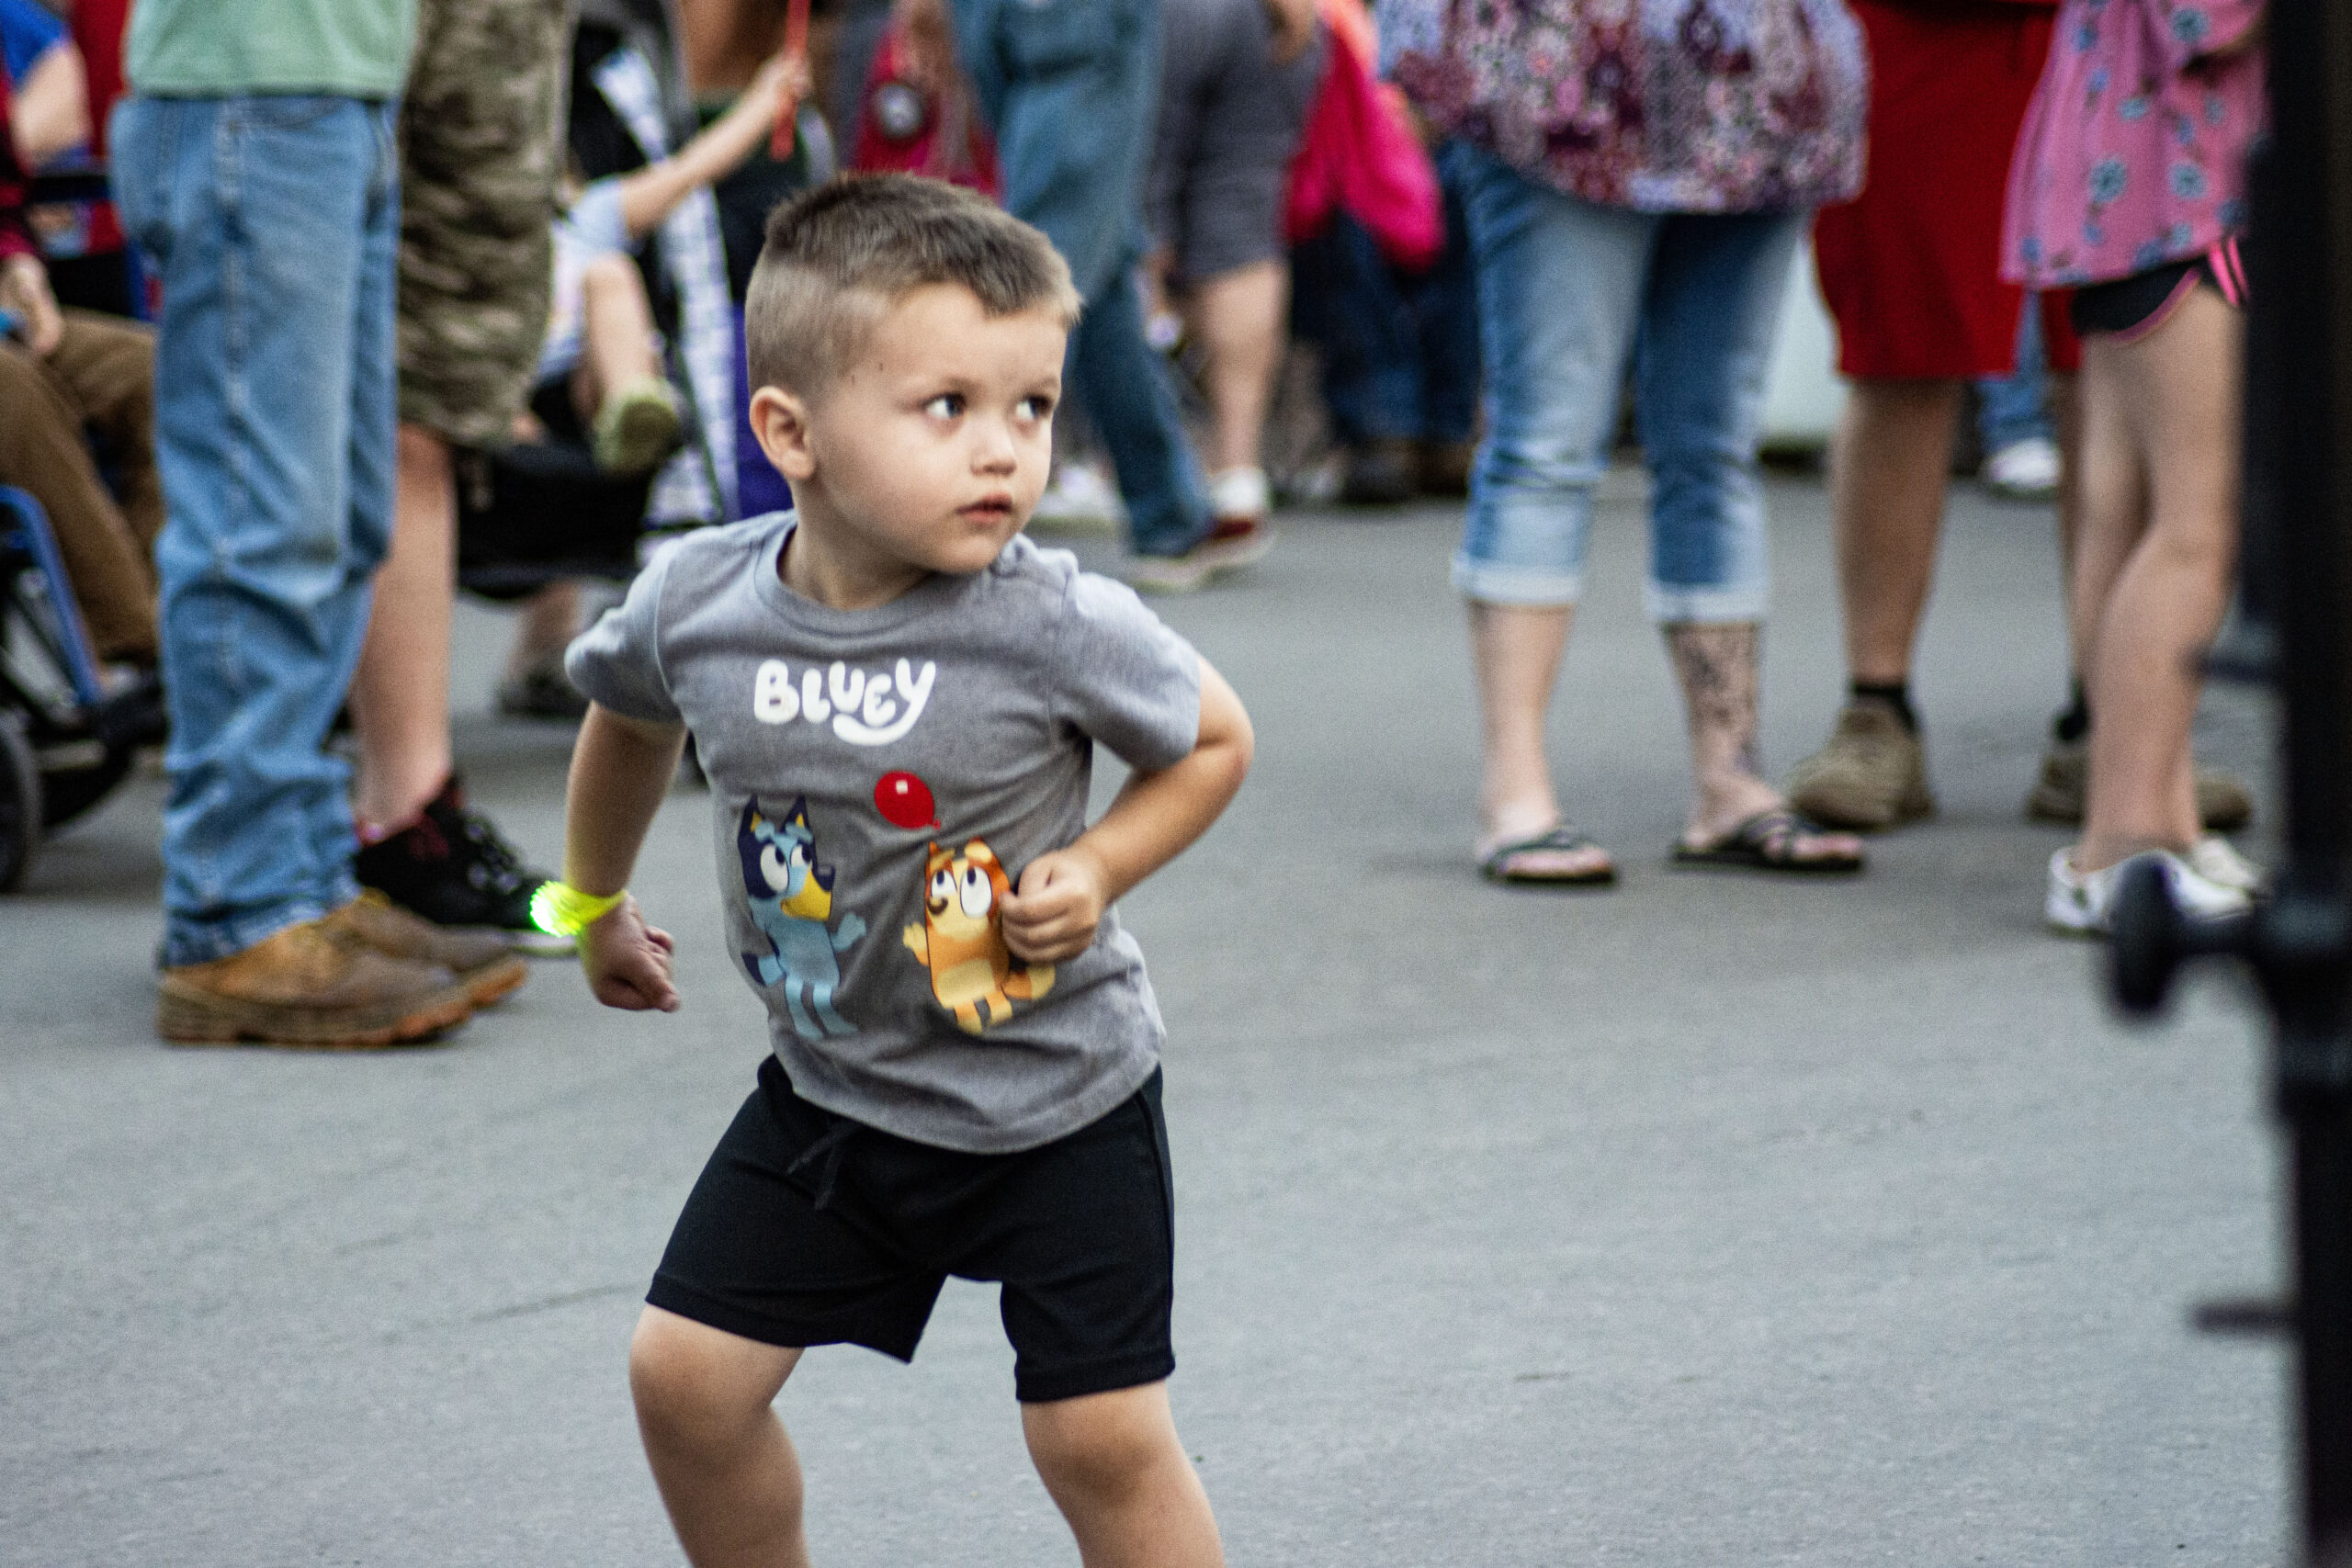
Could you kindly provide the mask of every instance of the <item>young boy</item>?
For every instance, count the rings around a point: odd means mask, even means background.
[[[1216,1524],[1169,1416],[1171,1191],[1156,1059],[1163,1031],[1140,955],[1110,906],[1202,833],[1237,792],[1252,752],[1250,722],[1229,685],[1125,590],[1019,536],[1046,479],[1066,340],[1080,306],[1066,266],[1041,234],[962,189],[886,175],[821,186],[773,217],[746,307],[753,432],[796,493],[797,511],[695,534],[660,558],[569,655],[569,675],[594,701],[572,761],[565,882],[545,890],[552,924],[579,926],[582,964],[597,998],[619,1009],[675,1009],[670,942],[621,891],[689,730],[711,784],[729,932],[741,968],[768,1005],[774,1055],[685,1204],[632,1343],[631,1380],[650,1465],[687,1555],[698,1566],[805,1563],[799,1469],[772,1403],[807,1346],[852,1342],[910,1359],[945,1275],[999,1281],[1029,1450],[1091,1567],[1221,1563]],[[1102,741],[1135,771],[1102,818],[1084,824],[1092,745]]]

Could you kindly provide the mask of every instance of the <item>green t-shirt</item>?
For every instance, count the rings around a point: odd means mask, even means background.
[[[134,91],[161,96],[232,96],[251,94],[309,93],[376,99],[396,97],[403,87],[415,31],[416,0],[136,0],[125,49],[125,74]]]

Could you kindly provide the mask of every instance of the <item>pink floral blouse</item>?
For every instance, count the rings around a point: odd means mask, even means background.
[[[1868,74],[1860,28],[1840,0],[1379,0],[1384,66],[1438,130],[1476,141],[1528,175],[1594,203],[1648,211],[1722,212],[1796,209],[1850,197],[1861,186]]]
[[[2004,276],[2041,289],[2114,280],[2204,252],[2245,225],[2246,152],[2265,125],[2264,54],[2259,47],[2218,54],[2241,40],[2261,17],[2262,0],[2064,0],[2053,30],[2051,52],[2015,149],[2007,188],[2002,254]]]

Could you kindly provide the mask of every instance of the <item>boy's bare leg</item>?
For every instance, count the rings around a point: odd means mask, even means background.
[[[803,1351],[752,1342],[649,1305],[644,1309],[630,1346],[630,1379],[640,1433],[655,1479],[685,1554],[695,1568],[808,1568],[801,1473],[796,1453],[772,1404]]]
[[[396,829],[412,822],[440,789],[452,771],[448,694],[455,589],[455,491],[450,447],[438,434],[405,422],[399,426],[395,520],[389,552],[376,577],[371,620],[348,699],[358,749],[354,788],[354,813],[364,826]]]
[[[2154,844],[2186,850],[2199,833],[2189,738],[2201,685],[2196,657],[2213,639],[2226,609],[2237,543],[2238,402],[2243,349],[2243,317],[2209,288],[2199,288],[2148,335],[2129,344],[2095,336],[2085,347],[2086,412],[2094,450],[2087,477],[2122,491],[2109,505],[2094,502],[2078,576],[2078,593],[2097,591],[2097,570],[2114,560],[2116,569],[2097,615],[2090,675],[2095,721],[2091,733],[2091,786],[2076,867],[2094,871]],[[2145,477],[2144,490],[2126,486],[2118,468]],[[2119,500],[2141,500],[2140,516],[2124,513]],[[2119,439],[2129,443],[2121,454],[2103,449]]]
[[[1286,337],[1283,326],[1289,280],[1286,263],[1272,259],[1221,274],[1192,286],[1184,312],[1208,355],[1204,381],[1215,421],[1209,466],[1213,473],[1259,466],[1261,435]]]
[[[1851,681],[1889,685],[1906,681],[1931,582],[1962,387],[1957,381],[1860,379],[1854,381],[1832,446],[1830,489],[1844,612],[1848,671]]]
[[[1021,1407],[1024,1437],[1041,1478],[1076,1535],[1084,1568],[1222,1568],[1225,1557],[1208,1499],[1177,1435],[1163,1382]]]

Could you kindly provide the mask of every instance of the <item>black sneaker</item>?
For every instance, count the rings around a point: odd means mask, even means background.
[[[573,952],[573,940],[542,931],[530,918],[530,897],[547,875],[526,868],[519,854],[485,816],[468,807],[454,773],[415,824],[357,852],[354,867],[358,880],[423,918],[447,928],[492,931],[505,937],[518,952],[557,957]]]

